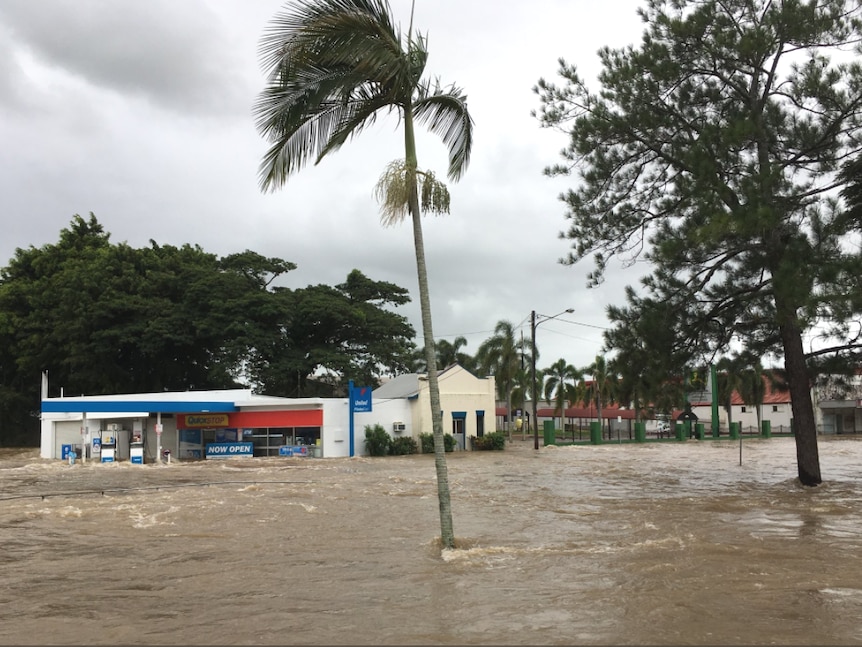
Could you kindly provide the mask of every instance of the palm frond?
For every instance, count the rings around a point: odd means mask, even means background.
[[[413,104],[416,121],[427,125],[430,130],[441,137],[448,149],[449,157],[448,178],[456,182],[465,172],[469,163],[473,139],[473,121],[467,108],[466,97],[455,85],[443,91],[437,84],[432,91],[427,83],[420,86]]]
[[[381,109],[396,110],[410,102],[414,84],[406,83],[416,71],[401,48],[400,34],[391,23],[388,4],[383,0],[298,0],[292,9],[278,14],[262,38],[260,52],[263,65],[269,71],[268,84],[253,106],[258,131],[273,144],[263,158],[259,171],[260,184],[264,190],[275,189],[313,157],[316,163],[371,123]],[[427,59],[427,53],[419,52],[419,60]]]

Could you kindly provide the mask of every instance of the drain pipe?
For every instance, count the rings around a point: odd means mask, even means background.
[[[157,414],[157,419],[155,427],[156,435],[157,439],[156,458],[156,463],[161,464],[162,460],[161,451],[162,453],[161,444],[161,435],[163,429],[161,419],[161,413],[160,410]]]

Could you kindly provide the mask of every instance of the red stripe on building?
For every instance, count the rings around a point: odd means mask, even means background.
[[[243,411],[226,414],[228,419],[227,427],[232,428],[319,427],[323,425],[323,409],[312,409],[310,410]],[[177,427],[181,429],[189,428],[187,421],[188,416],[200,418],[201,414],[177,414]],[[193,424],[193,428],[201,428],[201,424]]]
[[[270,427],[319,427],[323,425],[323,411],[319,409],[307,410],[267,411],[258,411],[238,412],[229,414],[231,426],[239,428]]]

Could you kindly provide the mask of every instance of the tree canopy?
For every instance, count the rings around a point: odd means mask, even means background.
[[[150,242],[150,247],[135,249],[125,243],[115,244],[93,214],[86,219],[76,215],[55,244],[17,250],[7,267],[0,269],[0,429],[0,444],[36,442],[41,372],[48,371],[53,396],[59,393],[89,395],[252,386],[262,393],[282,396],[343,394],[347,379],[374,385],[381,376],[402,372],[414,350],[414,331],[404,317],[388,309],[409,302],[408,291],[391,283],[374,281],[354,269],[340,286],[312,285],[295,291],[274,286],[274,280],[297,267],[291,262],[263,256],[248,250],[220,258],[190,244],[177,247]]]

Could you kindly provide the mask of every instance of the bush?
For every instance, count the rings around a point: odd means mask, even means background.
[[[420,433],[419,436],[421,451],[423,453],[434,453],[433,433]]]
[[[456,445],[456,440],[452,434],[444,434],[443,441],[444,439],[444,450],[447,452],[453,452]]]
[[[505,450],[506,436],[504,432],[492,432],[480,437],[471,437],[472,445],[472,449],[481,451]]]
[[[379,424],[375,424],[373,427],[369,425],[365,425],[365,449],[370,456],[386,456],[389,452],[390,447],[392,440],[386,430]]]
[[[406,455],[418,453],[418,443],[411,437],[398,437],[393,439],[389,448],[389,453],[392,455]]]
[[[421,448],[421,453],[434,453],[434,441],[432,433],[420,433],[419,435]],[[456,444],[455,437],[451,434],[444,434],[443,438],[444,442],[444,452],[453,452]]]

